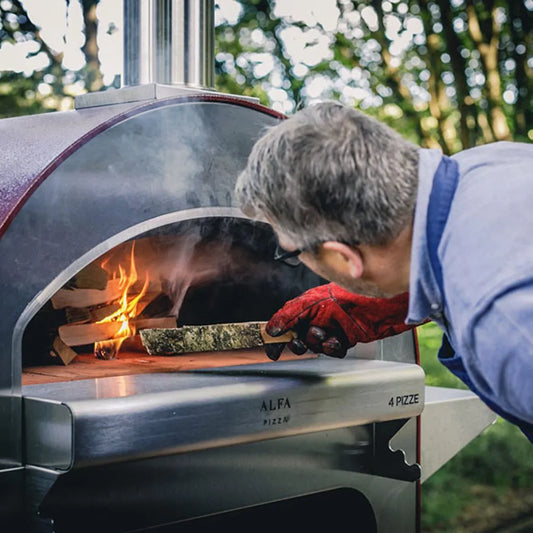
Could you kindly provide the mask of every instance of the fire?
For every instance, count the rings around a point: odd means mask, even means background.
[[[134,285],[138,280],[138,276],[134,256],[134,242],[131,249],[129,272],[121,265],[118,266],[119,287],[122,292],[120,299],[119,309],[96,323],[116,322],[120,322],[120,327],[113,339],[95,343],[94,350],[96,357],[102,359],[113,359],[119,351],[122,344],[126,338],[136,334],[135,324],[129,322],[136,316],[138,304],[142,297],[146,294],[149,283],[149,278],[147,273],[141,292],[132,297],[129,294]],[[101,266],[107,270],[105,262]],[[114,279],[118,273],[112,273]]]

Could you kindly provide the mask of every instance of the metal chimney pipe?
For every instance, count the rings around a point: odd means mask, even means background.
[[[214,0],[124,0],[124,68],[122,86],[130,86],[154,83],[210,88],[214,87]]]

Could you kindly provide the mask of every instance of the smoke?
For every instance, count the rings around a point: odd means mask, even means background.
[[[296,296],[308,288],[317,284],[317,277],[303,266],[295,269],[273,262],[275,243],[274,235],[267,226],[231,218],[217,218],[188,221],[159,229],[135,240],[135,258],[139,279],[143,280],[147,275],[151,282],[159,282],[165,306],[152,306],[147,316],[175,316],[180,324],[232,322],[267,319],[289,299]],[[110,252],[107,262],[117,264],[125,260],[132,243],[124,243]]]

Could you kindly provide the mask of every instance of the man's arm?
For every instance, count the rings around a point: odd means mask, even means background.
[[[478,314],[470,327],[467,344],[468,356],[463,359],[472,380],[482,394],[513,416],[533,424],[533,285],[529,284],[516,287],[507,291],[494,300]]]

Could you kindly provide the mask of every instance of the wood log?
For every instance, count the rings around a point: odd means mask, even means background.
[[[119,299],[123,291],[120,286],[120,280],[116,279],[108,282],[105,289],[101,290],[95,289],[59,289],[51,299],[54,309],[62,309],[67,307],[78,308],[84,308],[96,306],[110,302]]]
[[[179,328],[153,329],[145,329],[139,332],[141,339],[149,354],[156,355],[175,355],[196,352],[219,351],[258,347],[268,343],[281,343],[288,342],[294,338],[294,333],[290,332],[278,337],[272,337],[265,333],[265,322],[243,322],[245,323],[219,324],[196,326],[184,326]]]
[[[65,284],[64,288],[69,289],[96,289],[103,290],[106,288],[108,281],[108,274],[99,264],[91,263],[80,271]]]
[[[100,341],[111,340],[116,336],[122,325],[122,322],[107,322],[103,323],[69,324],[60,326],[58,332],[59,336],[64,343],[69,346],[82,346],[94,343]],[[164,317],[162,318],[137,318],[130,320],[130,324],[135,327],[136,331],[140,331],[144,328],[175,328],[176,324],[176,317]]]
[[[75,323],[98,322],[114,313],[120,309],[120,304],[116,302],[111,304],[102,306],[83,308],[79,308],[69,307],[65,308],[66,322],[70,324]],[[161,293],[147,293],[138,301],[136,309],[136,316],[141,315],[149,305],[161,295]],[[146,317],[147,318],[151,317],[149,313]]]
[[[123,290],[120,286],[120,279],[113,279],[108,282],[104,290],[92,289],[60,289],[51,299],[54,309],[62,309],[67,307],[76,308],[85,308],[94,307],[113,302],[121,297]],[[161,283],[158,281],[150,281],[146,293],[156,295],[161,292]],[[130,289],[128,294],[132,296],[139,294],[142,289],[143,284],[137,281]]]
[[[65,366],[71,363],[78,354],[67,345],[63,342],[58,335],[54,340],[49,354],[53,357],[59,357],[59,358]]]
[[[66,320],[69,324],[75,323],[98,322],[101,320],[117,311],[120,307],[120,303],[114,303],[112,304],[96,307],[81,308],[69,307],[65,308]]]

